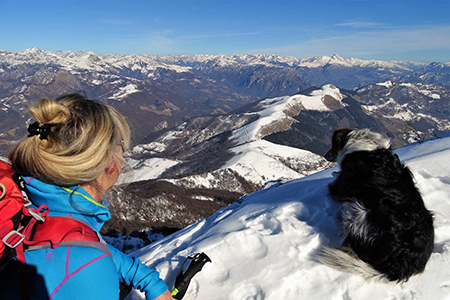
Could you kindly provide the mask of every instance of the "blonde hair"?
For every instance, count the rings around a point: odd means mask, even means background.
[[[130,129],[125,119],[117,110],[106,104],[93,100],[89,100],[79,94],[70,94],[54,100],[50,99],[43,99],[28,107],[30,113],[39,125],[49,124],[49,132],[46,139],[38,135],[26,137],[9,153],[9,158],[14,170],[20,174],[34,177],[48,183],[63,186],[73,186],[93,182],[106,167],[110,159],[115,157],[121,159],[116,146],[121,145],[124,151],[128,149],[130,142]]]

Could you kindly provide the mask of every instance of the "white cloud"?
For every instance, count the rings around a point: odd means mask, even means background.
[[[354,21],[352,22],[348,22],[336,24],[336,26],[344,27],[359,28],[366,28],[381,27],[386,25],[382,23],[371,22],[359,21]]]
[[[386,28],[375,30],[362,30],[355,32],[343,32],[331,31],[328,33],[321,33],[322,37],[313,37],[288,45],[263,49],[258,49],[257,52],[266,53],[273,53],[305,57],[317,55],[329,55],[335,53],[345,56],[365,56],[386,53],[404,53],[417,51],[432,50],[450,52],[450,25],[427,25],[425,26]],[[450,61],[450,57],[446,59]]]
[[[162,31],[155,31],[149,34],[145,38],[145,40],[148,45],[161,47],[174,45],[177,42],[172,38],[170,36],[172,31],[168,30],[164,30]]]

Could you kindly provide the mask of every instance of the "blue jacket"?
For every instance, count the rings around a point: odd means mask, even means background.
[[[47,249],[35,250],[26,252],[25,256],[29,270],[28,274],[32,299],[72,300],[79,299],[111,300],[119,298],[119,280],[145,292],[146,299],[153,299],[159,296],[168,289],[165,283],[160,278],[158,272],[141,263],[138,258],[130,257],[111,246],[107,245],[111,252],[113,260],[104,252],[95,248],[76,246],[61,246],[54,249]],[[98,232],[106,221],[110,219],[111,213],[104,205],[97,203],[82,187],[64,188],[47,184],[34,178],[24,177],[33,203],[37,207],[43,204],[47,205],[50,211],[49,216],[66,215],[76,217],[88,223]],[[7,299],[15,299],[18,295],[17,289],[9,288],[10,294]],[[6,296],[2,287],[0,299]],[[10,268],[10,274],[17,271]],[[1,278],[3,284],[8,280]]]

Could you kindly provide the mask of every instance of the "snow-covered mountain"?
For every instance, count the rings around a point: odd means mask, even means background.
[[[334,299],[374,299],[441,300],[448,299],[450,270],[450,184],[449,172],[450,166],[450,133],[421,143],[410,144],[396,151],[402,161],[412,170],[427,207],[435,214],[435,247],[424,273],[412,277],[408,282],[399,284],[384,284],[367,282],[359,276],[340,272],[323,265],[317,261],[317,253],[323,245],[337,246],[340,241],[339,224],[336,217],[339,207],[327,194],[327,184],[333,180],[333,172],[338,171],[338,167],[331,168],[300,179],[268,183],[261,189],[243,197],[237,202],[216,212],[212,216],[133,253],[149,266],[157,269],[168,285],[172,288],[178,271],[186,257],[192,253],[205,252],[211,259],[193,279],[184,300],[203,299],[226,300],[257,299],[277,300],[282,299],[290,300],[305,299],[325,300]],[[135,291],[128,296],[128,300],[143,299],[143,295]]]
[[[240,93],[261,98],[296,94],[306,88],[317,85],[332,84],[347,89],[351,89],[364,85],[389,80],[397,80],[403,76],[411,74],[416,71],[419,75],[427,65],[422,63],[401,61],[382,61],[351,58],[345,59],[336,54],[332,56],[320,56],[301,59],[287,56],[271,55],[245,54],[247,55],[206,55],[184,56],[171,56],[155,57],[158,61],[170,64],[190,67],[196,75],[208,77],[232,87]]]
[[[54,52],[42,50],[34,47],[20,52],[12,52],[0,51],[0,59],[3,65],[7,65],[11,69],[28,64],[57,66],[64,70],[82,73],[88,71],[93,72],[119,74],[122,72],[129,72],[136,71],[135,76],[139,73],[141,77],[151,77],[155,75],[155,71],[159,68],[171,70],[178,72],[189,72],[190,68],[173,65],[169,65],[155,60],[154,57],[147,55],[100,55],[93,52],[87,52],[83,51],[79,52],[66,51]]]
[[[449,86],[450,74],[450,63],[441,63],[435,62],[430,64],[423,69],[417,71],[410,75],[407,75],[401,78],[401,82],[408,83],[436,84],[437,85]]]
[[[300,148],[288,147],[265,141],[264,137],[279,132],[288,131],[293,123],[297,122],[294,118],[301,111],[324,111],[331,112],[348,105],[341,101],[345,97],[336,86],[327,85],[313,91],[308,95],[298,95],[266,99],[259,102],[245,111],[219,116],[196,118],[185,123],[157,137],[153,136],[150,143],[136,146],[130,153],[130,157],[140,157],[153,156],[149,159],[130,160],[134,167],[134,171],[138,176],[137,180],[164,178],[169,168],[173,168],[194,156],[199,156],[199,160],[195,160],[195,164],[202,162],[206,172],[211,170],[204,166],[211,162],[205,160],[205,152],[214,152],[209,148],[217,148],[219,143],[223,147],[214,155],[218,156],[227,152],[231,152],[216,171],[231,170],[257,186],[261,186],[267,181],[299,178],[328,165],[322,157]],[[194,176],[203,188],[214,188],[211,183],[204,179],[205,173]],[[152,172],[145,171],[149,165],[153,168]],[[194,173],[199,172],[193,165]],[[161,161],[161,156],[168,158]],[[238,192],[244,192],[243,188],[238,190]],[[182,175],[183,171],[175,174]]]
[[[173,70],[177,72],[188,72],[193,69],[212,67],[216,68],[249,65],[260,65],[297,68],[299,67],[316,68],[333,65],[349,67],[371,67],[379,70],[386,69],[412,71],[427,66],[427,64],[417,62],[397,61],[383,61],[352,58],[345,59],[336,54],[332,56],[319,56],[303,59],[287,56],[254,54],[234,55],[196,55],[192,56],[180,55],[176,56],[142,55],[115,55],[111,54],[103,55],[88,51],[75,52],[71,51],[62,51],[54,52],[42,50],[34,47],[20,52],[11,52],[0,50],[1,62],[13,67],[21,65],[25,63],[58,65],[67,70],[87,70],[101,72],[108,72],[114,70],[118,73],[123,69],[139,70],[142,76],[153,76],[152,72],[159,67]]]
[[[402,121],[405,130],[399,130],[403,135],[405,140],[409,142],[415,141],[450,130],[450,88],[433,84],[411,83],[404,83],[388,81],[369,85],[356,90],[358,100],[366,104],[361,107],[369,114],[373,116],[384,120],[388,128],[397,124],[398,129],[402,129],[398,125]]]
[[[158,136],[152,135],[149,143],[135,146],[127,155],[127,161],[132,170],[123,172],[120,182],[128,183],[122,192],[112,195],[111,212],[119,212],[111,223],[120,228],[124,227],[136,229],[155,228],[164,226],[181,228],[212,213],[211,207],[215,209],[233,202],[241,195],[255,191],[269,181],[290,180],[303,177],[331,166],[322,156],[304,149],[276,144],[263,139],[264,137],[280,131],[287,131],[295,121],[294,117],[302,110],[322,111],[330,113],[334,110],[347,106],[342,101],[344,97],[338,88],[331,85],[327,85],[319,89],[312,91],[310,95],[299,95],[274,98],[261,101],[243,111],[227,115],[194,118]],[[330,131],[326,138],[329,145]],[[199,212],[197,207],[202,207],[203,211]],[[154,192],[156,188],[160,193]]]
[[[157,60],[168,63],[178,65],[190,66],[194,68],[204,67],[212,65],[216,67],[231,67],[241,65],[261,65],[298,67],[317,68],[332,65],[338,65],[348,67],[371,67],[381,69],[387,68],[388,69],[406,70],[410,71],[419,67],[427,66],[423,63],[400,61],[385,61],[358,59],[354,58],[345,59],[337,54],[331,56],[319,56],[301,59],[289,56],[250,54],[244,55],[203,55],[187,56],[183,55],[175,56],[154,56]]]

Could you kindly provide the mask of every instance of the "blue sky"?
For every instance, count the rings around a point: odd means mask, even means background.
[[[79,1],[62,0],[47,1],[0,0],[0,49],[15,52],[34,47],[51,51],[67,50],[78,51],[91,51],[101,54],[157,54],[161,55],[230,54],[256,53],[285,55],[305,58],[313,56],[338,54],[345,58],[358,58],[388,60],[409,60],[427,62],[437,61],[450,62],[450,1],[389,1],[385,0],[367,1],[363,0],[355,1],[277,1],[243,0],[175,1],[170,0],[152,1],[119,0],[95,1],[91,0]]]

